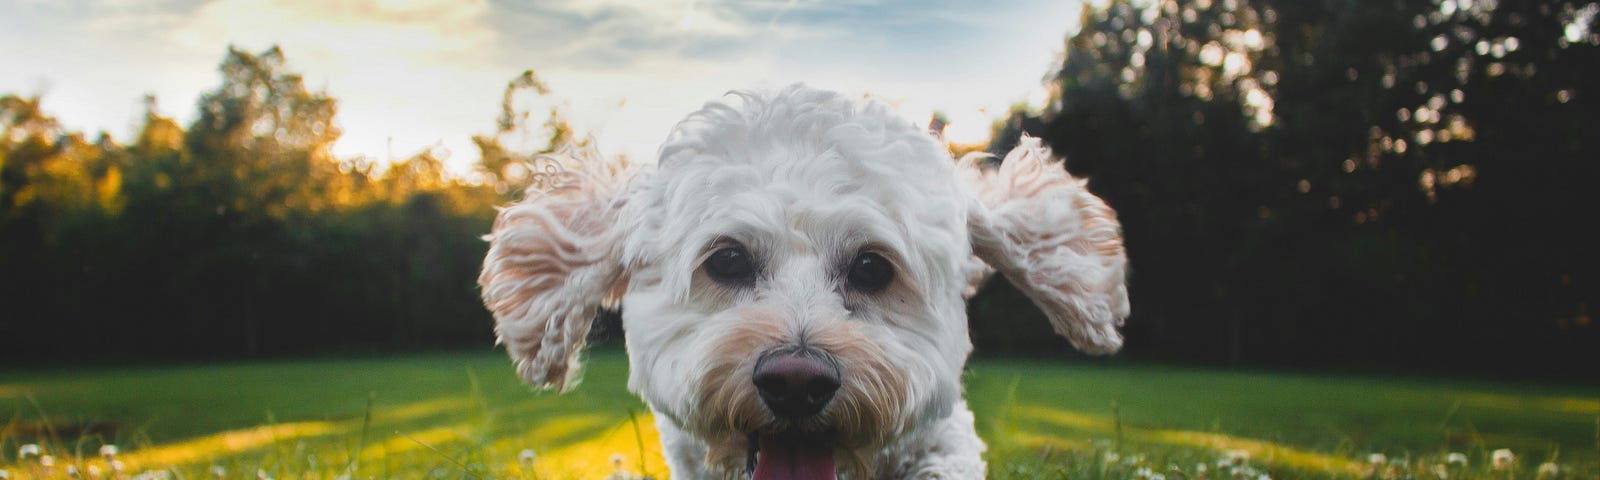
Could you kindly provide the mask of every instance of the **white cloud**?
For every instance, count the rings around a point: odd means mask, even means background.
[[[190,48],[211,49],[226,43],[275,43],[314,57],[338,55],[343,60],[369,55],[424,61],[461,60],[461,56],[482,58],[483,48],[493,46],[496,34],[479,24],[489,11],[487,0],[351,0],[337,1],[315,0],[223,0],[207,4],[195,12],[191,20],[171,35],[176,43]]]
[[[400,1],[396,0],[224,0],[204,5],[187,23],[170,34],[173,43],[192,50],[205,50],[231,44],[258,51],[275,44],[283,47],[292,69],[305,73],[310,88],[325,87],[340,103],[340,125],[345,133],[333,151],[340,155],[364,155],[381,159],[391,155],[404,156],[441,143],[457,157],[473,154],[470,139],[471,125],[490,126],[506,74],[491,64],[498,34],[481,24],[490,11],[486,0],[459,1],[453,0]]]

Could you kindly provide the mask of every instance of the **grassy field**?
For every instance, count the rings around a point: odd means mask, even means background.
[[[144,472],[176,478],[483,478],[600,479],[619,470],[632,476],[666,477],[649,414],[625,389],[626,360],[618,350],[592,352],[583,386],[568,395],[533,394],[515,378],[509,361],[498,352],[426,355],[400,358],[286,361],[185,367],[108,368],[0,373],[0,465],[10,478],[68,478],[69,466],[82,477],[129,478]],[[988,456],[993,478],[1440,478],[1600,478],[1600,387],[1261,373],[1136,366],[988,360],[974,362],[966,378],[967,393],[991,450]],[[1505,448],[1515,457],[1504,469],[1495,468],[1493,456]],[[36,443],[53,465],[20,450]],[[108,442],[121,450],[110,458],[97,453]]]

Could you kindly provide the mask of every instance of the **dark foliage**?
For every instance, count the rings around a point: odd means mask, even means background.
[[[1329,366],[1471,371],[1524,376],[1591,377],[1600,336],[1589,312],[1600,294],[1592,223],[1600,197],[1589,185],[1600,173],[1600,114],[1593,101],[1600,63],[1594,1],[1444,1],[1220,0],[1212,2],[1113,2],[1101,9],[1085,9],[1083,30],[1068,39],[1066,59],[1054,79],[1055,101],[1042,116],[1017,115],[998,139],[1008,141],[1024,130],[1045,138],[1121,215],[1131,258],[1134,316],[1129,323],[1129,349],[1134,355],[1261,366]],[[993,306],[981,299],[974,311],[992,311],[983,321],[1002,322],[1018,313],[1009,301]]]

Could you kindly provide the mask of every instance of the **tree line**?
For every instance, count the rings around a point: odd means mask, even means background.
[[[1042,137],[1121,214],[1130,259],[1133,317],[1129,323],[1129,349],[1139,355],[1200,362],[1270,366],[1394,367],[1592,379],[1600,335],[1592,317],[1600,295],[1594,223],[1599,216],[1600,120],[1595,79],[1600,78],[1600,6],[1591,1],[1473,1],[1199,0],[1190,2],[1113,0],[1103,7],[1084,8],[1082,29],[1067,40],[1065,59],[1050,78],[1054,102],[1041,113],[1018,110],[1002,127],[995,151],[1022,130]],[[983,307],[999,313],[1015,307],[1001,302]]]
[[[495,206],[513,200],[532,178],[516,159],[527,157],[501,140],[530,128],[530,113],[513,109],[514,96],[548,94],[531,71],[510,82],[496,132],[473,138],[484,157],[468,178],[448,173],[440,156],[426,150],[385,166],[366,158],[334,158],[329,149],[339,135],[336,99],[306,89],[300,76],[287,70],[284,52],[275,48],[257,54],[230,48],[219,68],[223,83],[199,99],[197,120],[185,127],[159,112],[154,98],[147,98],[144,122],[135,137],[122,143],[103,133],[93,139],[66,129],[40,107],[39,97],[0,96],[0,295],[0,360],[37,362],[250,357],[334,351],[371,351],[485,345],[492,340],[489,318],[479,303],[475,280]],[[550,142],[570,142],[570,131],[551,113]]]

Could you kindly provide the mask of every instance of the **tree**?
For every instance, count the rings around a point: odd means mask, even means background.
[[[6,305],[0,336],[33,339],[0,349],[0,358],[30,362],[132,358],[194,358],[278,355],[332,349],[413,348],[488,342],[490,322],[476,294],[475,276],[486,246],[478,237],[489,229],[494,205],[501,200],[491,186],[468,183],[447,171],[440,159],[426,153],[380,170],[365,158],[333,158],[331,147],[338,137],[336,101],[324,93],[307,90],[280,50],[275,48],[256,54],[230,48],[220,65],[221,85],[201,97],[198,119],[186,129],[159,111],[155,98],[146,98],[145,125],[126,146],[102,134],[95,143],[64,129],[41,109],[38,98],[0,96],[0,269],[0,305]]]
[[[501,104],[501,113],[497,119],[497,131],[492,135],[474,135],[473,140],[480,152],[479,171],[496,192],[505,195],[517,195],[530,186],[537,186],[546,176],[545,169],[554,168],[554,164],[539,159],[538,155],[553,152],[566,145],[587,145],[589,139],[578,139],[558,105],[547,105],[548,115],[541,126],[535,127],[528,124],[533,111],[521,105],[527,100],[550,100],[550,88],[531,70],[527,70],[509,82],[504,91]]]

